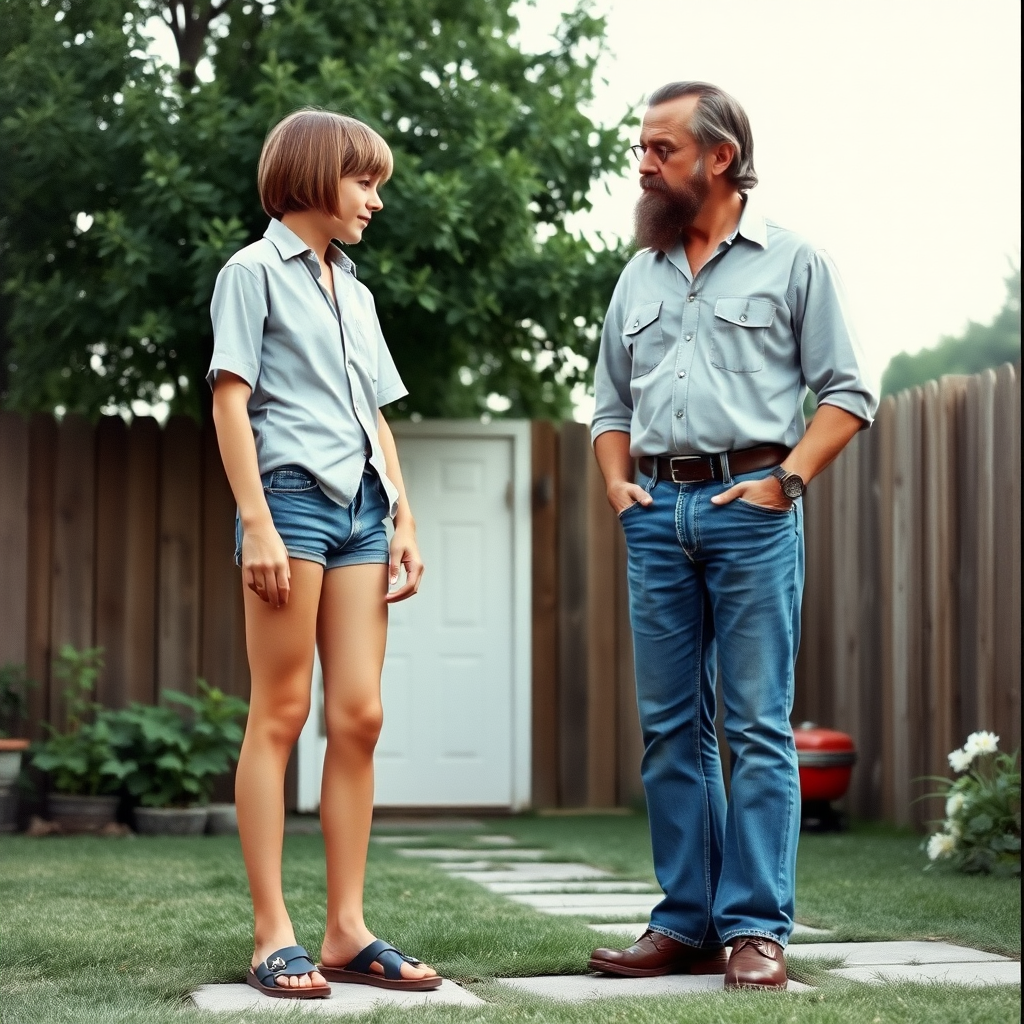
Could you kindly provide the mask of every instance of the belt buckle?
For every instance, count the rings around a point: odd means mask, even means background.
[[[679,484],[686,483],[687,481],[677,478],[676,473],[677,463],[700,461],[703,456],[697,455],[690,455],[686,456],[674,456],[669,461],[669,465],[672,482]]]

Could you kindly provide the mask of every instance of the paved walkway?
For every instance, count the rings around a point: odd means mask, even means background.
[[[661,898],[661,892],[649,883],[618,879],[611,873],[583,863],[545,861],[545,850],[519,846],[513,837],[489,834],[467,834],[464,847],[428,847],[420,831],[440,830],[440,825],[412,819],[397,832],[394,825],[376,828],[373,841],[391,848],[400,856],[429,862],[454,877],[476,882],[495,894],[555,916],[584,916],[593,930],[628,943],[645,931],[651,909]],[[905,981],[970,985],[1020,984],[1020,963],[1002,956],[946,943],[916,941],[844,943],[827,941],[829,933],[797,923],[795,934],[814,940],[791,944],[785,953],[791,962],[805,957],[839,963],[828,972],[849,980],[870,984]],[[364,986],[334,984],[330,1000],[295,1001],[269,998],[244,985],[206,985],[191,996],[199,1009],[289,1011],[297,1006],[307,1013],[338,1016],[364,1012],[381,1003],[405,1007],[432,1004],[483,1006],[481,998],[449,981],[432,993],[393,993]],[[579,975],[497,979],[502,986],[566,1002],[622,996],[682,995],[723,989],[723,976],[676,975],[650,979],[631,979],[584,974]],[[807,991],[810,987],[790,980],[789,991]]]

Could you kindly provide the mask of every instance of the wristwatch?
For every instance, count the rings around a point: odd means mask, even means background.
[[[806,491],[806,486],[802,478],[797,474],[787,471],[780,465],[772,470],[771,475],[779,480],[784,495],[792,501],[803,496]]]

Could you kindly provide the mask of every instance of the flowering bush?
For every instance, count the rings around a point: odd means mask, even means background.
[[[960,777],[954,780],[933,776],[933,780],[944,788],[929,797],[945,797],[945,814],[941,830],[930,836],[924,846],[932,863],[949,861],[959,870],[970,873],[1007,872],[1019,875],[1021,842],[1021,780],[1017,753],[1011,755],[998,752],[998,737],[991,732],[979,731],[970,735],[963,747],[948,754],[949,764]]]

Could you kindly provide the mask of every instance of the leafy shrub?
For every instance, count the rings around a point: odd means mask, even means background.
[[[78,795],[97,795],[117,792],[122,782],[137,766],[122,756],[126,737],[116,713],[104,709],[92,699],[98,677],[103,667],[102,648],[89,648],[80,652],[65,644],[54,663],[54,675],[66,683],[64,691],[66,722],[64,731],[44,722],[50,737],[33,745],[32,766],[49,773],[55,790],[60,793]]]
[[[237,759],[243,735],[239,719],[249,711],[246,702],[210,686],[199,678],[197,698],[170,689],[162,692],[166,700],[184,707],[188,713],[184,714],[170,707],[133,704],[127,709],[114,713],[122,726],[126,754],[134,767],[125,780],[128,791],[144,805],[153,807],[184,806],[209,802],[215,778],[227,771]]]
[[[9,663],[0,667],[0,738],[18,735],[21,725],[27,714],[26,691],[36,684],[26,676],[25,666]]]
[[[951,767],[961,776],[956,780],[932,777],[943,789],[928,796],[945,798],[945,819],[939,822],[943,828],[926,841],[925,847],[931,863],[949,862],[959,870],[968,873],[998,872],[1019,875],[1021,842],[1021,782],[1018,751],[1012,755],[998,752],[998,736],[982,731],[970,734],[963,748],[952,751],[948,756]]]

